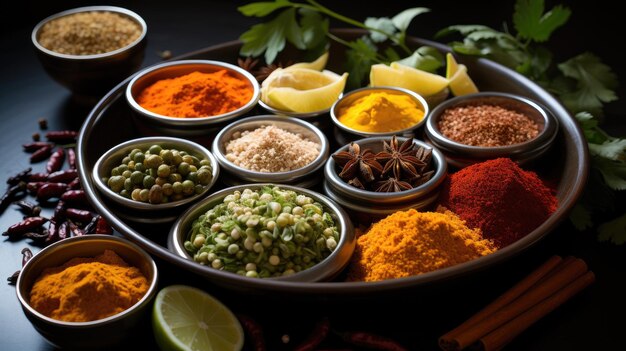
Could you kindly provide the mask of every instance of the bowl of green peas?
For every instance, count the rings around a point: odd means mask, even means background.
[[[170,137],[146,137],[126,141],[108,150],[95,163],[92,173],[93,180],[97,188],[109,200],[133,213],[150,211],[154,213],[165,212],[171,213],[175,210],[181,210],[203,197],[215,183],[219,175],[219,165],[211,152],[201,145],[188,140]]]
[[[331,199],[309,189],[283,184],[257,183],[230,187],[214,193],[195,204],[182,214],[172,227],[168,239],[168,248],[179,256],[197,262],[198,268],[217,279],[263,279],[306,282],[333,280],[348,264],[355,248],[355,235],[351,221],[345,211]]]

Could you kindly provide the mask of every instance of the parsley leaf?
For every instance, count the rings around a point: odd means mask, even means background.
[[[589,150],[592,155],[596,155],[605,158],[616,161],[624,160],[626,156],[626,139],[615,139],[611,140],[608,140],[601,144],[589,143]]]
[[[410,23],[415,17],[419,15],[430,11],[430,9],[422,7],[417,7],[415,8],[410,8],[405,10],[394,16],[391,20],[396,28],[401,32],[405,32],[408,28]]]
[[[247,16],[263,17],[268,15],[274,11],[278,9],[292,5],[289,1],[285,0],[276,0],[273,2],[256,2],[252,3],[242,6],[238,7],[238,11]]]
[[[611,221],[601,224],[598,228],[598,239],[601,241],[610,241],[615,244],[620,245],[626,243],[626,214],[624,214]]]
[[[569,218],[572,223],[577,229],[581,231],[592,227],[593,224],[590,211],[585,207],[582,204],[578,203],[572,210],[570,213]]]
[[[300,22],[301,24],[302,37],[306,49],[312,49],[317,48],[326,44],[326,35],[329,29],[329,19],[323,17],[317,12],[307,9],[300,9],[299,12],[302,17]]]
[[[399,63],[408,66],[433,73],[435,73],[439,68],[443,66],[444,56],[436,49],[432,47],[426,46],[422,46],[413,52],[413,54],[401,60],[394,60]]]
[[[382,42],[388,39],[390,37],[387,35],[394,35],[397,30],[392,20],[386,17],[377,18],[371,17],[367,17],[364,23],[367,27],[379,30],[375,31],[370,30],[370,36],[371,40],[377,43]]]
[[[348,78],[348,84],[351,88],[355,88],[361,86],[365,78],[369,73],[371,65],[377,61],[377,48],[366,36],[346,44],[351,48],[346,53],[346,60],[347,70],[350,72]]]
[[[513,15],[513,22],[516,30],[521,38],[528,39],[538,42],[543,42],[548,40],[553,31],[567,22],[572,12],[567,8],[559,5],[544,14],[544,0],[518,0],[515,5],[515,11]]]
[[[607,186],[614,190],[626,190],[626,163],[613,160],[596,156],[592,158],[592,166],[598,169],[602,175],[605,182]]]

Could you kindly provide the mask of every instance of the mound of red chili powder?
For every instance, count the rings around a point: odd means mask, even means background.
[[[557,209],[557,200],[552,192],[534,172],[523,170],[514,162],[506,157],[487,161],[469,166],[450,176],[444,186],[441,194],[440,203],[455,213],[466,222],[468,227],[481,229],[485,238],[492,239],[499,248],[505,247],[526,235],[543,223]]]

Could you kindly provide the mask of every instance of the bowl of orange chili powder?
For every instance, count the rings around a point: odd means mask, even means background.
[[[179,136],[206,134],[206,132],[218,130],[232,120],[246,113],[256,106],[260,95],[260,88],[256,79],[247,71],[237,66],[225,62],[208,60],[180,60],[155,65],[138,72],[128,85],[126,91],[126,97],[139,128]]]
[[[35,255],[22,269],[16,286],[17,295],[25,314],[38,332],[50,343],[60,348],[83,349],[97,347],[111,349],[124,343],[131,335],[146,317],[157,287],[158,273],[154,260],[140,247],[125,239],[117,236],[95,234],[69,238],[50,245]]]

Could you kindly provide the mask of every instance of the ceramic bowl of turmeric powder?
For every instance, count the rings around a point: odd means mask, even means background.
[[[149,315],[150,306],[157,289],[158,271],[155,262],[142,248],[123,238],[115,236],[94,234],[69,238],[50,245],[39,252],[24,266],[19,276],[16,287],[17,295],[26,316],[38,332],[49,342],[57,347],[76,349],[102,348],[109,349],[121,346]]]
[[[425,99],[418,94],[406,89],[395,87],[367,87],[358,89],[345,94],[335,102],[330,111],[331,118],[338,129],[343,132],[360,137],[378,137],[396,135],[412,136],[415,130],[422,126],[426,121],[429,111],[429,106]]]
[[[155,65],[138,72],[128,85],[126,91],[126,98],[139,127],[143,127],[176,136],[199,135],[218,130],[232,120],[246,113],[256,106],[260,95],[260,88],[256,79],[247,71],[237,66],[225,62],[208,60],[180,60]]]

